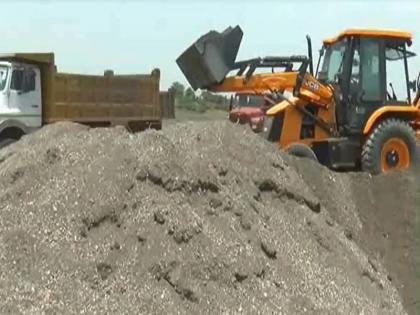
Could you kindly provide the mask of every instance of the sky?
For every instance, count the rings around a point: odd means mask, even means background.
[[[103,74],[104,69],[112,69],[117,73],[149,73],[155,68],[161,69],[161,90],[167,89],[174,80],[189,86],[175,60],[184,50],[203,34],[211,30],[223,31],[226,27],[240,25],[244,34],[237,59],[244,59],[268,55],[278,55],[307,54],[305,35],[311,35],[315,60],[323,39],[337,34],[347,28],[382,28],[409,31],[414,35],[414,43],[410,50],[420,54],[420,1],[394,1],[388,0],[344,1],[315,0],[311,1],[225,0],[195,0],[119,1],[108,0],[42,1],[17,0],[13,1],[2,1],[0,53],[19,52],[54,52],[58,71],[92,74]],[[420,69],[420,56],[409,62],[411,79],[415,77]]]

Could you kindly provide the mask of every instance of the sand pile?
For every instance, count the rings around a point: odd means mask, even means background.
[[[309,167],[306,161],[297,161],[281,153],[272,145],[263,141],[248,129],[226,122],[175,124],[160,132],[149,131],[133,135],[120,128],[106,129],[91,129],[68,123],[49,126],[0,152],[0,314],[25,314],[353,314],[404,314],[402,303],[392,278],[373,249],[361,236],[370,234],[364,225],[371,217],[364,218],[359,203],[374,211],[369,191],[359,191],[360,199],[355,203],[352,175],[336,175],[321,167]],[[332,191],[340,196],[327,195]],[[302,169],[309,173],[302,177]]]

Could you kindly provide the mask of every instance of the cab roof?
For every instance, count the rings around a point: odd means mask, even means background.
[[[0,54],[0,60],[3,61],[8,61],[27,62],[31,62],[45,64],[54,64],[54,53],[8,53],[4,54]]]
[[[324,40],[324,44],[330,45],[335,43],[339,41],[345,37],[355,36],[374,37],[390,38],[393,39],[401,40],[411,43],[412,38],[412,34],[408,32],[399,31],[393,30],[389,30],[367,29],[347,29],[339,34],[337,37],[329,38]]]

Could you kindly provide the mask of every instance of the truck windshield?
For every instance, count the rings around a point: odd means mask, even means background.
[[[257,95],[237,95],[234,101],[234,105],[240,107],[260,107],[264,105],[264,97]]]
[[[5,86],[6,86],[7,78],[9,70],[9,67],[4,66],[0,66],[0,89],[1,91],[4,90]]]
[[[326,47],[325,54],[321,70],[318,75],[318,79],[328,84],[333,84],[336,80],[336,75],[342,73],[343,62],[344,52],[345,54],[346,42],[341,41],[334,44]]]

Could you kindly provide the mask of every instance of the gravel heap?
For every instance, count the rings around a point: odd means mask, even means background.
[[[93,129],[70,123],[53,124],[0,151],[0,314],[329,314],[406,314],[391,275],[384,267],[384,259],[374,255],[376,249],[362,241],[367,232],[354,195],[352,175],[334,174],[324,168],[286,156],[271,144],[263,141],[249,129],[226,122],[176,124],[161,131],[148,131],[133,135],[121,128]],[[358,191],[360,203],[373,210],[370,190]],[[369,186],[372,179],[363,177]]]
[[[295,158],[291,163],[322,203],[333,217],[344,229],[347,237],[357,243],[361,248],[365,250],[371,260],[382,261],[389,273],[387,278],[394,283],[398,290],[408,313],[415,315],[420,314],[420,175],[420,168],[417,164],[411,172],[396,172],[374,177],[364,173],[353,173],[340,174],[329,171],[313,162]]]

